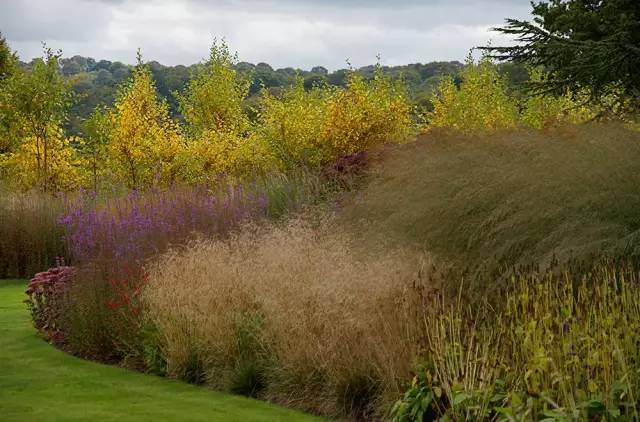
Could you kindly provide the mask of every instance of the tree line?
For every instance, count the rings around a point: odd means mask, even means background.
[[[60,57],[59,62],[60,71],[64,78],[71,83],[74,102],[70,107],[65,129],[72,135],[82,135],[82,121],[88,117],[97,106],[113,104],[116,97],[118,86],[130,76],[133,66],[116,61],[102,60],[77,55],[70,57]],[[369,65],[356,69],[342,68],[331,72],[322,66],[316,66],[308,70],[290,67],[275,69],[267,63],[238,62],[233,64],[233,68],[240,74],[247,75],[251,80],[244,106],[251,114],[251,108],[257,104],[264,87],[272,93],[277,94],[287,87],[294,85],[298,77],[302,78],[304,88],[308,90],[317,85],[327,85],[345,88],[349,72],[354,70],[367,78],[373,78],[377,66]],[[382,71],[394,78],[404,80],[412,103],[425,110],[431,109],[431,97],[443,77],[450,76],[459,82],[459,75],[464,65],[458,61],[436,61],[427,63],[417,63],[398,66],[382,66]],[[147,64],[153,76],[158,94],[167,101],[171,117],[182,119],[175,93],[181,93],[194,75],[203,64],[167,66],[155,61],[148,61]],[[510,86],[515,90],[529,77],[525,67],[506,63],[499,65],[501,75],[506,75]],[[37,59],[27,62],[18,62],[25,71],[32,69]]]
[[[212,44],[208,60],[193,67],[181,90],[171,90],[165,79],[154,77],[154,65],[143,60],[139,52],[136,65],[132,67],[88,61],[82,66],[71,66],[59,52],[45,47],[42,57],[34,60],[25,69],[2,39],[2,78],[0,82],[0,179],[13,188],[59,191],[86,187],[95,190],[122,186],[135,189],[176,183],[211,184],[221,176],[239,178],[289,170],[295,167],[320,168],[341,157],[361,151],[374,144],[405,137],[412,126],[413,109],[403,80],[393,77],[377,64],[369,77],[356,70],[348,70],[343,86],[320,83],[307,84],[308,79],[296,72],[287,86],[268,87],[263,83],[259,92],[252,94],[256,73],[247,71],[224,42]],[[86,118],[72,108],[78,106],[77,81],[93,73],[96,79],[108,80],[107,74],[120,73],[122,80],[111,79],[111,91],[89,106]],[[70,131],[67,126],[74,117],[79,128]],[[171,97],[163,96],[157,85],[164,85]]]

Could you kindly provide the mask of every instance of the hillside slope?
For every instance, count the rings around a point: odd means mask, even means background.
[[[561,259],[583,258],[592,254],[640,252],[640,133],[616,124],[591,124],[556,129],[548,132],[519,130],[481,137],[464,137],[452,133],[435,132],[422,136],[412,143],[395,148],[374,168],[367,186],[346,202],[342,218],[344,223],[392,244],[422,248],[459,267],[485,266],[490,267],[536,262],[545,264],[555,256]]]

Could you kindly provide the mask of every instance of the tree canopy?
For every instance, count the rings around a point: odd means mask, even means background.
[[[640,2],[636,0],[553,0],[532,3],[533,22],[508,18],[505,25],[494,30],[517,38],[517,46],[484,47],[494,58],[543,67],[550,75],[534,86],[534,92],[551,92],[562,94],[568,90],[574,92],[587,91],[590,101],[602,102],[604,98],[616,96],[615,104],[637,108],[640,98],[640,15]]]

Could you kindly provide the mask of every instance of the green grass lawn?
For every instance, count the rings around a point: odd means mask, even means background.
[[[23,303],[25,282],[14,280],[0,280],[0,421],[99,420],[137,421],[144,420],[235,421],[295,421],[318,420],[314,417],[255,400],[219,393],[172,380],[146,375],[123,369],[82,360],[61,352],[40,339],[31,325],[29,315]]]

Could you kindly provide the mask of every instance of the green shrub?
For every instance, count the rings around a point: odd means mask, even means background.
[[[419,368],[411,383],[410,387],[406,391],[401,399],[396,402],[391,409],[390,416],[396,421],[401,422],[405,422],[429,420],[435,419],[436,414],[434,410],[435,405],[433,401],[442,397],[442,389],[438,386],[434,385],[429,372],[423,368]]]

